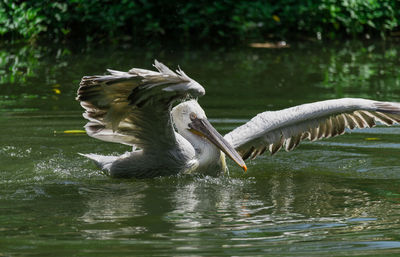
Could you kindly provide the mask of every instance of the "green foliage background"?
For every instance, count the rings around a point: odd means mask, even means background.
[[[193,41],[204,40],[212,42],[224,42],[228,40],[243,41],[272,37],[284,39],[292,37],[331,38],[353,37],[366,35],[383,37],[399,28],[400,19],[400,0],[289,0],[273,1],[259,0],[247,1],[239,0],[203,1],[122,0],[118,1],[110,0],[89,1],[85,0],[67,0],[63,1],[41,0],[29,0],[25,1],[11,0],[1,0],[0,5],[0,34],[4,38],[19,39],[30,41],[40,38],[61,40],[108,41],[132,40],[145,41],[150,38],[167,36],[172,39]]]

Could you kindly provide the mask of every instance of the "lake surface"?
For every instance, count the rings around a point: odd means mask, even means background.
[[[303,143],[294,151],[289,153],[282,151],[272,157],[267,154],[247,163],[247,174],[229,160],[230,175],[217,177],[191,176],[177,176],[139,180],[111,179],[97,169],[94,164],[76,153],[118,154],[130,150],[125,146],[98,141],[83,134],[68,134],[63,131],[83,129],[82,108],[74,99],[81,76],[103,74],[106,68],[126,70],[132,67],[150,68],[154,58],[173,68],[179,66],[190,76],[205,87],[207,95],[199,100],[211,121],[221,133],[226,133],[262,111],[279,109],[303,103],[341,97],[360,97],[400,102],[400,45],[388,42],[351,42],[328,45],[313,43],[294,44],[284,49],[188,47],[164,48],[152,45],[140,48],[129,45],[94,47],[76,45],[70,46],[21,46],[1,45],[0,53],[0,256],[266,256],[340,256],[344,255],[397,256],[400,252],[400,127],[380,126],[313,143]]]

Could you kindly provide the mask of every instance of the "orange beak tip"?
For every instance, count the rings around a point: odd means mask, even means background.
[[[245,165],[242,167],[244,171],[245,173],[247,170],[247,166]]]

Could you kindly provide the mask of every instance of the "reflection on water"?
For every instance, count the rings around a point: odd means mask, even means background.
[[[291,173],[281,174],[274,172],[268,176],[251,178],[197,177],[155,179],[157,181],[139,181],[118,183],[101,187],[101,190],[85,189],[78,192],[85,197],[85,213],[77,218],[82,228],[82,236],[89,239],[152,240],[156,243],[168,238],[170,247],[178,252],[199,253],[206,251],[210,255],[225,252],[221,249],[242,248],[247,246],[273,253],[298,251],[309,252],[342,251],[349,250],[353,251],[397,248],[400,243],[397,233],[400,228],[398,221],[399,199],[388,201],[375,192],[377,184],[368,182],[364,185],[338,178],[332,180],[325,177]],[[284,247],[289,243],[301,243],[294,249]]]
[[[115,154],[130,150],[126,146],[100,142],[85,135],[69,135],[57,132],[72,129],[81,129],[85,122],[81,116],[82,109],[74,99],[78,83],[83,75],[103,73],[106,68],[127,70],[132,66],[150,68],[155,57],[173,67],[178,65],[207,89],[207,95],[200,100],[215,127],[224,133],[243,123],[259,112],[334,97],[367,97],[400,102],[398,46],[390,43],[354,43],[339,45],[292,44],[288,49],[171,49],[127,47],[122,49],[114,47],[83,48],[68,46],[53,48],[42,46],[3,46],[0,50],[0,107],[0,256],[47,255],[65,256],[110,255],[206,256],[293,255],[379,255],[400,252],[400,203],[399,128],[380,127],[314,143],[305,143],[291,153],[280,152],[273,157],[266,155],[248,163],[248,172],[244,173],[230,162],[230,177],[204,177],[180,176],[142,180],[114,180],[99,172],[91,162],[76,154],[93,152]]]
[[[86,204],[85,213],[77,219],[86,225],[83,225],[82,236],[88,239],[101,239],[101,240],[117,238],[128,238],[136,235],[141,234],[148,229],[142,224],[129,224],[129,220],[134,218],[149,215],[143,208],[143,203],[145,196],[142,192],[148,187],[146,183],[142,182],[128,185],[112,184],[99,188],[87,188],[83,187],[79,189],[79,193],[85,196],[90,195],[89,199],[84,203]]]

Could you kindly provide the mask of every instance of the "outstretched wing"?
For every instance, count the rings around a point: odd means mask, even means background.
[[[159,72],[134,68],[127,72],[108,70],[111,75],[95,76],[86,76],[82,78],[77,94],[77,98],[86,112],[82,115],[90,121],[84,126],[88,135],[101,140],[132,145],[145,149],[151,145],[157,145],[161,147],[176,144],[170,113],[172,103],[177,100],[186,98],[190,96],[195,97],[204,95],[205,91],[202,86],[190,78],[181,70],[174,72],[156,60],[154,66]]]
[[[268,149],[272,155],[284,147],[286,151],[291,151],[303,140],[307,139],[312,141],[344,134],[346,128],[350,129],[359,128],[366,128],[375,126],[377,121],[387,125],[391,125],[395,123],[400,123],[400,103],[384,102],[363,99],[349,98],[345,98],[305,104],[278,111],[269,111],[258,114],[248,122],[225,135],[225,139],[233,145],[235,149],[239,152],[244,160],[248,158],[254,158]]]

